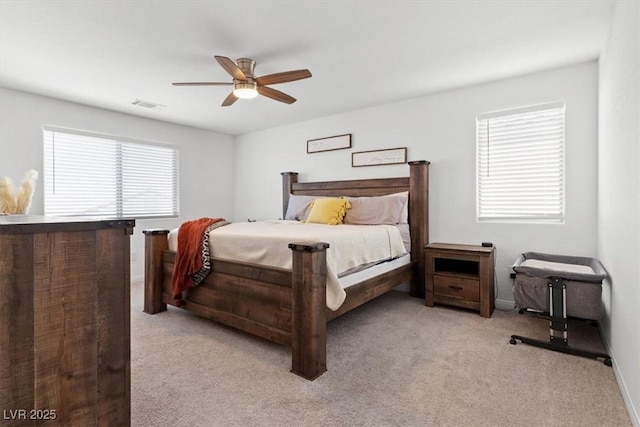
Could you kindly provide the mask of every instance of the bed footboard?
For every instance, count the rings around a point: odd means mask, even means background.
[[[168,240],[167,236],[170,230],[154,229],[142,230],[145,235],[145,276],[144,307],[143,312],[150,314],[154,314],[162,311],[166,311],[166,305],[162,300],[163,267],[162,258],[162,252],[168,249]]]
[[[292,372],[311,381],[326,372],[326,327],[327,319],[326,296],[326,251],[328,243],[296,243],[288,245],[292,252],[292,269],[290,273],[279,269],[225,261],[214,262],[214,270],[201,285],[189,291],[181,308],[211,319],[279,343],[290,345],[292,350]],[[165,277],[173,268],[173,253],[168,251],[167,230],[145,230],[145,282],[144,313],[153,314],[167,310],[167,302],[173,305],[166,288],[171,278]],[[237,295],[230,294],[230,289],[236,289]]]

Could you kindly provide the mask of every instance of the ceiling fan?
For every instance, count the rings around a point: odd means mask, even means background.
[[[233,90],[223,101],[222,106],[230,106],[236,101],[241,98],[247,99],[256,97],[259,94],[278,101],[289,104],[295,103],[296,99],[280,91],[271,88],[266,86],[304,79],[312,76],[309,70],[305,69],[295,70],[276,73],[259,77],[255,77],[254,70],[256,62],[248,58],[240,58],[235,62],[228,58],[223,56],[215,56],[216,61],[220,64],[225,71],[233,77],[233,82],[187,82],[173,83],[174,86],[233,86]]]

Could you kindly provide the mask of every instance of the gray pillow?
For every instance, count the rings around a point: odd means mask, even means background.
[[[318,196],[300,195],[296,195],[290,194],[287,209],[284,220],[294,220],[303,221],[308,217],[312,203]]]
[[[407,193],[398,193],[390,195],[373,197],[347,197],[352,206],[347,212],[344,221],[345,224],[375,225],[380,224],[397,224],[401,222],[403,210],[406,204],[407,198]]]

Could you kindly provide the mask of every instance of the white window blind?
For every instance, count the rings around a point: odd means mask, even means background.
[[[564,220],[564,117],[565,107],[563,102],[552,103],[481,115],[477,116],[477,217],[479,221],[487,220],[492,221],[509,220],[561,222]]]
[[[178,150],[171,147],[74,131],[44,127],[44,172],[45,214],[55,216],[104,216],[126,218],[178,217]]]

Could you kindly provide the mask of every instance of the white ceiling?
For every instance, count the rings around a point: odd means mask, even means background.
[[[597,58],[606,37],[614,3],[608,0],[472,1],[318,1],[112,1],[0,0],[0,86],[127,113],[236,135],[401,100],[438,91],[546,69]],[[173,87],[172,81],[231,81],[229,77],[212,57],[217,55],[255,59],[257,76],[294,69],[309,68],[313,78],[273,86],[299,100],[290,106],[264,97],[239,101],[229,107],[219,106],[230,91],[228,87]],[[150,110],[130,104],[137,99],[162,104],[166,108]]]

